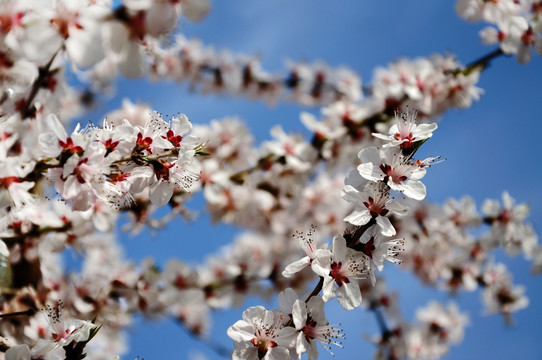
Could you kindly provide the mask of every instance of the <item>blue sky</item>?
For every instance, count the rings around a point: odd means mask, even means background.
[[[247,0],[225,1],[213,0],[210,15],[200,23],[182,22],[180,32],[189,37],[200,37],[208,46],[261,56],[262,66],[272,73],[285,69],[284,60],[321,60],[332,66],[345,65],[362,75],[364,83],[370,82],[373,70],[403,56],[412,58],[437,53],[453,53],[465,64],[494,49],[481,44],[477,33],[484,25],[467,23],[455,14],[453,1],[416,0],[359,1],[287,0]],[[520,65],[512,58],[497,58],[483,74],[479,86],[486,90],[481,100],[470,109],[449,111],[439,121],[439,129],[421,150],[427,155],[441,155],[448,160],[432,168],[424,179],[428,192],[427,200],[440,203],[449,198],[470,194],[480,206],[485,198],[500,199],[503,190],[508,190],[517,201],[530,203],[532,212],[530,219],[539,235],[542,229],[541,145],[542,127],[542,108],[539,101],[542,90],[542,59],[536,54],[529,65]],[[191,94],[185,84],[150,84],[143,81],[122,80],[118,85],[118,94],[86,118],[99,122],[104,113],[119,106],[123,97],[150,104],[152,108],[165,114],[186,113],[194,123],[206,123],[212,119],[232,115],[242,118],[261,141],[268,138],[269,129],[279,121],[286,130],[305,132],[299,121],[300,110],[318,113],[318,109],[283,103],[271,107],[262,102],[225,96]],[[512,259],[497,252],[497,259],[508,264],[517,284],[526,284],[531,306],[515,315],[515,327],[506,327],[500,316],[483,316],[479,293],[462,293],[455,299],[463,311],[469,312],[471,319],[463,344],[453,348],[447,359],[491,358],[502,359],[517,357],[534,360],[542,357],[539,341],[542,331],[542,290],[540,279],[530,276],[529,263],[520,258]],[[189,225],[181,221],[170,225],[155,238],[146,233],[133,239],[120,234],[128,256],[138,259],[151,256],[164,264],[172,254],[194,264],[230,241],[236,230],[225,226],[207,226],[209,220],[204,216],[195,225]],[[188,337],[179,327],[170,321],[151,323],[141,321],[131,331],[130,352],[122,358],[131,360],[138,355],[147,359],[184,359],[191,353],[201,352],[210,359],[216,358],[213,353]],[[377,332],[374,318],[362,308],[347,314],[331,305],[327,316],[331,323],[341,322],[348,337],[344,348],[334,351],[338,359],[371,359],[374,348],[363,337]],[[399,292],[404,316],[412,320],[416,308],[426,305],[432,297],[445,302],[450,296],[425,287],[409,275],[388,265],[384,274],[390,288]],[[227,327],[240,318],[243,308],[214,314],[213,338],[224,345],[233,346],[225,334]],[[322,349],[321,359],[331,357]],[[197,246],[205,239],[206,247]]]

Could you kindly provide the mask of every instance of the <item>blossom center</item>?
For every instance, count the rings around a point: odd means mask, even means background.
[[[407,134],[398,132],[393,137],[397,140],[405,140],[407,141],[403,141],[400,145],[400,148],[404,149],[406,148],[410,148],[415,139],[415,138],[410,130]]]
[[[376,249],[374,238],[375,237],[371,237],[367,243],[360,243],[360,244],[357,248],[366,255],[370,258],[372,258],[373,253]]]
[[[316,330],[317,322],[313,320],[309,315],[306,322],[306,324],[302,329],[303,334],[304,332],[305,337],[308,342],[313,339],[317,338]]]
[[[392,181],[397,184],[401,184],[404,181],[408,179],[408,176],[404,175],[404,172],[398,167],[393,168],[393,167],[387,164],[383,164],[379,166],[381,170],[385,175],[384,181],[387,182],[390,177]]]
[[[342,262],[332,262],[331,267],[330,276],[334,279],[337,285],[337,286],[341,287],[343,284],[348,283],[351,281],[344,275],[344,271],[342,271]]]
[[[373,218],[375,218],[379,216],[385,216],[388,212],[389,211],[385,208],[385,204],[381,202],[375,202],[373,198],[369,196],[368,201],[369,202],[364,202],[362,203],[366,206],[370,213]]]
[[[262,359],[266,354],[268,350],[268,349],[273,348],[277,346],[277,344],[275,341],[269,340],[265,334],[261,334],[259,329],[256,334],[259,336],[254,337],[251,341],[252,344],[258,348],[258,359]]]

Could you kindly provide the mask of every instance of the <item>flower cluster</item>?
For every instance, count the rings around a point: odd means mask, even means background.
[[[481,30],[480,35],[483,43],[488,44],[499,44],[500,50],[506,54],[514,54],[520,63],[526,63],[531,61],[533,48],[537,53],[542,54],[542,23],[540,19],[542,12],[542,7],[539,1],[535,0],[521,1],[505,0],[495,1],[473,0],[459,0],[456,5],[456,10],[459,15],[467,20],[472,22],[482,20],[493,25],[485,28]]]
[[[460,312],[455,303],[449,303],[446,307],[435,301],[430,302],[426,307],[419,309],[416,313],[416,321],[411,323],[406,321],[399,310],[397,294],[388,292],[381,277],[378,281],[379,286],[373,287],[370,283],[362,284],[362,290],[365,297],[368,301],[368,309],[375,314],[381,334],[370,339],[379,347],[376,355],[376,359],[393,358],[426,359],[438,359],[445,356],[451,346],[460,343],[464,336],[465,327],[469,324],[468,316]]]
[[[516,54],[521,63],[529,60],[532,47],[540,52],[540,2],[460,0],[456,9],[469,20],[485,20],[499,27],[482,30],[484,43],[498,42],[502,49],[465,67],[451,55],[400,60],[375,70],[371,84],[362,88],[360,76],[345,67],[330,68],[322,63],[289,62],[283,74],[270,74],[255,57],[219,51],[173,32],[181,15],[198,22],[210,9],[208,0],[20,0],[0,0],[0,282],[1,294],[0,350],[6,359],[82,359],[109,359],[126,351],[125,329],[131,325],[135,315],[174,319],[192,334],[202,337],[209,333],[211,310],[242,306],[248,296],[266,297],[278,292],[278,309],[251,306],[227,332],[233,342],[235,359],[263,359],[318,358],[318,343],[330,352],[330,345],[342,346],[343,331],[326,320],[325,305],[335,298],[346,311],[364,306],[375,314],[381,333],[375,340],[380,358],[439,358],[462,339],[468,319],[455,306],[432,303],[417,313],[417,323],[409,324],[400,316],[395,295],[388,293],[379,274],[389,261],[419,277],[424,283],[449,292],[480,290],[487,313],[501,313],[507,318],[529,304],[523,287],[514,284],[506,267],[492,259],[492,251],[501,248],[510,256],[521,254],[532,263],[532,273],[542,273],[542,248],[531,225],[526,222],[529,209],[504,192],[502,202],[487,200],[479,213],[472,199],[449,200],[442,207],[424,202],[427,191],[422,179],[438,158],[417,159],[415,154],[437,128],[434,118],[451,108],[467,108],[483,94],[476,84],[488,61],[499,54]],[[304,111],[300,117],[311,137],[290,133],[279,125],[272,127],[269,140],[257,145],[243,121],[231,117],[193,125],[184,114],[169,118],[128,100],[97,124],[71,126],[71,121],[94,101],[92,93],[106,90],[117,75],[183,82],[202,93],[228,94],[273,102],[285,100],[322,108],[319,116]],[[199,191],[212,220],[248,229],[197,267],[176,258],[162,264],[148,257],[137,265],[126,260],[114,234],[121,213],[129,219],[125,227],[136,233],[146,226],[154,230],[181,216],[192,219],[195,215],[186,202]],[[72,248],[80,256],[81,266],[73,269],[63,265],[64,250]],[[160,219],[154,218],[156,209],[167,204],[170,211]],[[88,89],[81,92],[71,86],[73,75]]]
[[[311,297],[306,301],[299,300],[296,293],[289,288],[279,294],[279,310],[267,310],[260,306],[248,308],[243,314],[243,319],[238,321],[228,329],[228,336],[234,340],[235,350],[233,354],[233,359],[288,359],[297,357],[301,358],[301,354],[308,353],[308,359],[318,359],[317,341],[329,351],[329,344],[341,346],[339,339],[344,337],[342,331],[328,323],[324,313],[324,302],[320,296]]]
[[[199,176],[197,168],[192,167],[192,160],[196,154],[199,144],[197,138],[185,136],[192,126],[184,114],[173,118],[167,122],[157,113],[153,113],[150,120],[143,126],[134,126],[128,121],[119,126],[115,126],[104,120],[102,127],[90,126],[82,130],[78,125],[71,134],[67,133],[59,118],[53,114],[38,118],[34,127],[25,131],[39,131],[38,139],[39,147],[29,145],[20,142],[17,153],[8,153],[8,157],[3,161],[2,188],[5,203],[11,205],[18,210],[37,202],[37,197],[30,192],[42,177],[53,183],[58,194],[76,210],[86,211],[97,204],[105,204],[119,208],[130,207],[133,195],[147,191],[152,202],[158,205],[164,205],[169,201],[175,188],[189,191]],[[16,138],[17,128],[5,126],[5,130]]]

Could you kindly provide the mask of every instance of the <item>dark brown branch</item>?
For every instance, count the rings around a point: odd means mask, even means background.
[[[490,61],[502,55],[504,55],[504,52],[499,48],[473,61],[465,66],[465,69],[470,70],[471,70],[477,67],[481,67],[484,69],[488,66]]]
[[[1,238],[8,246],[15,243],[23,242],[25,239],[30,238],[38,237],[48,233],[55,232],[64,232],[71,229],[72,225],[70,222],[60,227],[51,227],[47,226],[47,227],[40,228],[36,226],[32,228],[29,232],[16,234],[10,237],[6,236]]]
[[[29,94],[24,103],[21,109],[19,110],[22,118],[33,117],[35,109],[31,110],[32,103],[38,92],[40,88],[44,87],[46,83],[48,77],[52,75],[56,71],[50,69],[55,58],[60,50],[59,48],[53,55],[49,61],[43,66],[38,68],[38,77],[35,79]]]
[[[4,318],[16,316],[33,316],[36,312],[36,310],[32,308],[26,309],[28,310],[23,311],[8,313],[0,314],[0,318]]]

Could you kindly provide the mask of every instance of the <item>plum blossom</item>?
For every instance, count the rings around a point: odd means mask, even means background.
[[[380,230],[377,225],[373,225],[363,233],[358,244],[356,244],[354,248],[365,254],[370,260],[370,274],[373,285],[375,284],[374,268],[376,268],[380,271],[382,271],[384,264],[385,259],[390,262],[400,264],[401,260],[397,258],[397,255],[404,250],[404,239],[387,239],[382,235]]]
[[[361,149],[358,156],[362,163],[356,168],[361,176],[367,180],[376,182],[380,181],[384,182],[393,190],[402,192],[406,196],[416,200],[424,200],[426,193],[425,185],[418,179],[422,179],[426,172],[425,168],[411,161],[403,155],[399,149],[395,148],[390,148],[380,149],[373,147]]]
[[[459,309],[455,303],[450,303],[446,308],[437,302],[430,302],[426,307],[417,311],[416,317],[419,322],[429,327],[429,331],[433,333],[442,341],[452,343],[458,343],[462,341],[464,334],[464,329],[468,322],[468,316],[459,312]]]
[[[105,57],[102,45],[101,27],[106,18],[110,13],[110,9],[104,4],[87,0],[65,0],[56,2],[56,10],[50,21],[58,32],[60,37],[64,39],[66,50],[70,58],[76,66],[86,68],[96,64]]]
[[[33,166],[22,167],[19,161],[14,157],[7,157],[2,163],[2,168],[0,168],[0,206],[6,206],[11,204],[18,208],[28,205],[32,205],[36,203],[36,198],[30,191],[34,188],[35,184],[33,181],[25,181],[24,178],[27,175],[33,170]]]
[[[286,325],[288,318],[282,315],[276,310],[266,310],[262,305],[249,308],[243,312],[242,319],[233,324],[227,331],[228,336],[233,339],[235,349],[231,359],[238,360],[248,359],[283,360],[290,359],[289,349],[295,340],[296,330],[292,327]]]
[[[61,155],[60,160],[62,162],[66,161],[71,155],[76,154],[81,155],[88,143],[88,138],[82,133],[80,124],[77,125],[69,137],[67,133],[64,125],[57,115],[53,114],[49,114],[44,120],[45,131],[39,135],[39,146],[44,155],[54,157]]]
[[[306,256],[286,266],[286,267],[282,273],[282,276],[289,277],[302,270],[306,267],[311,265],[314,259],[322,253],[327,253],[328,256],[331,256],[331,252],[325,248],[328,247],[323,245],[316,241],[316,226],[311,226],[309,230],[305,234],[298,231],[293,235],[297,240],[299,244],[303,250],[305,252]]]
[[[313,269],[317,274],[323,278],[322,298],[326,302],[335,297],[345,310],[351,310],[357,307],[361,304],[362,299],[359,285],[359,281],[368,277],[368,267],[366,257],[361,253],[355,251],[347,247],[345,238],[341,236],[335,236],[333,240],[332,251],[332,256],[323,253],[319,253],[313,265]]]
[[[299,136],[290,135],[286,134],[281,126],[276,126],[271,129],[271,135],[277,140],[265,142],[263,146],[264,151],[272,154],[277,157],[283,157],[286,167],[296,173],[309,171],[308,170],[311,166],[311,161],[315,158],[316,154],[313,148]]]
[[[413,111],[404,113],[400,114],[402,115],[395,114],[396,123],[389,128],[388,135],[386,135],[379,133],[372,133],[373,136],[386,141],[384,148],[398,146],[402,149],[410,149],[413,145],[413,143],[428,139],[432,136],[433,131],[437,129],[437,124],[433,123],[429,124],[421,124],[417,125],[416,122],[417,112]]]
[[[406,354],[409,358],[422,359],[441,359],[449,350],[450,345],[456,344],[462,340],[465,326],[468,325],[468,316],[462,314],[454,303],[450,303],[447,308],[436,302],[432,302],[427,306],[417,311],[416,315],[418,322],[415,326],[407,328],[404,337],[406,344]]]
[[[531,50],[529,45],[535,45],[530,43],[525,43],[526,39],[524,35],[529,30],[529,25],[526,19],[520,16],[511,16],[507,17],[502,17],[497,20],[498,29],[491,27],[484,28],[480,33],[483,43],[490,44],[499,43],[501,50],[506,54],[516,54],[518,61],[524,63],[528,62],[531,57]]]
[[[389,199],[389,192],[377,183],[368,182],[361,191],[354,186],[346,184],[341,194],[344,200],[353,203],[355,209],[343,220],[357,226],[366,225],[372,218],[380,228],[383,235],[388,236],[396,235],[396,231],[387,215],[391,214],[399,216],[403,216],[407,213],[408,209],[397,201]],[[352,177],[346,177],[348,181]]]
[[[514,255],[523,252],[526,257],[530,257],[538,241],[538,237],[530,225],[524,222],[530,211],[528,204],[515,204],[515,200],[507,192],[502,193],[502,207],[497,200],[486,200],[481,207],[485,215],[484,221],[491,225],[492,231],[491,239],[501,244],[509,254]]]
[[[300,358],[303,353],[307,352],[309,360],[317,359],[319,354],[316,344],[318,342],[332,354],[328,345],[333,344],[342,348],[342,343],[336,339],[344,338],[344,333],[339,329],[332,325],[330,325],[325,316],[324,307],[324,302],[320,296],[315,296],[306,301],[296,300],[293,306],[292,312],[292,316],[295,328],[298,332],[296,340],[296,350]]]
[[[97,327],[90,321],[74,319],[66,320],[65,321],[63,313],[63,302],[61,300],[54,306],[47,305],[46,310],[47,322],[49,323],[48,334],[49,339],[40,339],[37,343],[31,350],[32,355],[35,356],[44,355],[55,349],[63,347],[73,342],[80,342],[88,340],[91,330]]]
[[[520,285],[514,285],[512,282],[512,277],[506,268],[504,264],[498,263],[494,264],[490,264],[484,271],[482,275],[482,280],[485,287],[482,293],[482,299],[486,307],[485,314],[502,313],[508,322],[511,314],[528,306],[529,300],[525,295],[525,287]]]

